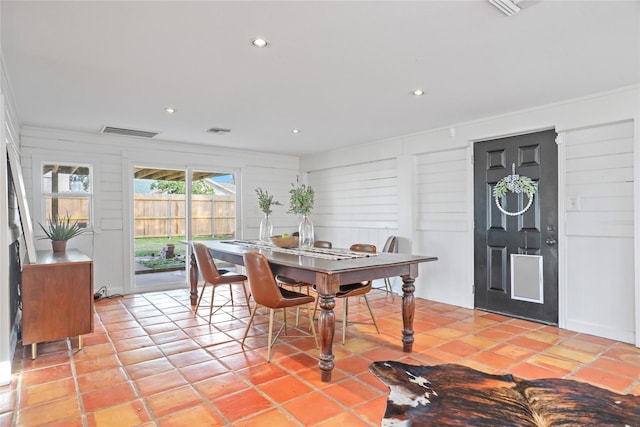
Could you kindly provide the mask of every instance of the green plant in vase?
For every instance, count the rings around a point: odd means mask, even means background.
[[[39,223],[41,228],[45,234],[45,236],[39,239],[48,239],[52,241],[53,252],[65,252],[66,246],[66,242],[70,239],[86,232],[86,228],[80,226],[79,221],[72,221],[68,213],[67,213],[65,217],[60,217],[56,214],[48,218],[46,227]]]
[[[255,190],[258,196],[258,204],[261,211],[267,215],[270,215],[272,212],[272,206],[281,206],[281,202],[274,200],[274,196],[269,194],[268,192],[261,189],[262,188],[258,188]]]
[[[256,191],[258,198],[258,204],[260,209],[264,214],[264,218],[261,220],[259,232],[259,240],[269,242],[273,229],[273,225],[270,219],[270,215],[272,212],[272,206],[281,206],[281,202],[274,200],[274,196],[269,194],[267,191],[257,188]]]
[[[314,241],[314,230],[313,225],[309,218],[309,215],[314,205],[314,190],[310,185],[300,184],[296,185],[292,183],[292,189],[289,191],[290,195],[290,204],[289,213],[293,213],[298,215],[302,215],[302,219],[299,226],[299,237],[300,247],[306,248],[313,247]]]

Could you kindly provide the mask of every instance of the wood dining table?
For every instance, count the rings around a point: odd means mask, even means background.
[[[334,357],[332,349],[335,330],[335,297],[341,285],[389,277],[401,277],[403,282],[402,289],[403,293],[402,304],[403,327],[401,340],[404,352],[411,352],[414,340],[413,322],[415,309],[414,282],[417,277],[420,263],[435,261],[437,257],[429,256],[382,252],[374,254],[355,254],[347,250],[332,250],[328,252],[311,248],[306,250],[296,248],[288,250],[284,250],[266,243],[248,240],[218,241],[200,241],[206,244],[214,259],[225,261],[235,265],[244,265],[243,256],[244,252],[261,252],[267,259],[274,275],[283,275],[293,279],[313,284],[318,294],[320,310],[318,321],[318,330],[321,349],[318,365],[321,371],[321,381],[331,382],[331,374],[334,367]],[[190,275],[190,294],[191,304],[195,306],[198,298],[198,268],[192,255]]]

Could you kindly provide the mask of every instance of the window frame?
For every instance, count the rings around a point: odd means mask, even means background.
[[[57,161],[41,160],[38,175],[40,183],[40,214],[41,224],[48,225],[47,210],[47,199],[53,199],[57,198],[68,199],[82,199],[88,201],[87,223],[85,228],[92,231],[95,227],[95,218],[94,216],[95,208],[94,204],[95,200],[95,175],[93,165],[88,163],[68,161]],[[89,184],[87,191],[78,192],[69,190],[67,191],[47,192],[45,182],[45,166],[49,165],[76,168],[84,168],[88,169]]]

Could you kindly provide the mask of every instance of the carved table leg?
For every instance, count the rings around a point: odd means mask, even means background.
[[[198,280],[198,269],[196,260],[195,255],[192,250],[190,261],[190,301],[192,306],[196,306],[198,298],[198,292],[197,288]]]
[[[414,340],[414,335],[413,324],[415,308],[415,300],[414,293],[415,289],[414,282],[415,279],[408,276],[403,276],[403,287],[402,285],[403,293],[403,302],[402,306],[403,322],[402,338],[403,344],[403,352],[412,352],[412,347]]]
[[[334,356],[332,352],[332,347],[335,331],[335,315],[333,309],[335,306],[335,295],[319,295],[320,300],[319,304],[321,308],[318,320],[318,329],[320,337],[321,351],[318,365],[321,370],[321,378],[322,382],[331,382],[331,374],[334,367]]]

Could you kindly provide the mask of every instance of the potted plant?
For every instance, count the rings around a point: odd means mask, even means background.
[[[264,218],[261,220],[259,234],[259,240],[269,242],[272,234],[273,228],[270,218],[270,214],[272,213],[272,206],[279,206],[282,204],[278,201],[274,200],[274,196],[265,191],[257,187],[256,192],[258,196],[258,204],[260,209],[264,214]]]
[[[66,248],[66,242],[70,239],[84,233],[88,230],[80,226],[78,221],[72,221],[68,213],[65,217],[60,218],[57,214],[48,218],[46,227],[39,223],[40,226],[46,235],[40,239],[50,239],[52,243],[53,252],[65,252]]]
[[[314,230],[313,225],[309,218],[309,215],[314,205],[314,191],[312,187],[304,184],[300,184],[298,185],[292,184],[292,189],[289,191],[290,195],[290,204],[289,213],[293,213],[298,215],[302,215],[302,219],[299,225],[299,235],[300,247],[312,247],[314,242]]]

